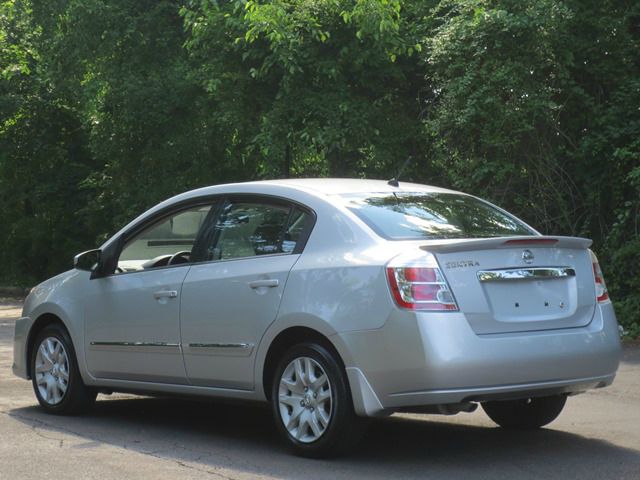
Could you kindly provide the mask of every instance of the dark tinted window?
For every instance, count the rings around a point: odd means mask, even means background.
[[[232,201],[227,203],[223,208],[218,220],[208,237],[208,244],[203,260],[221,260],[272,254],[292,253],[308,225],[309,215],[298,208],[282,204],[243,202]]]
[[[216,254],[217,259],[227,259],[247,257],[267,254],[282,253],[281,244],[281,236],[289,214],[289,208],[284,206],[264,205],[240,202],[227,204],[216,226],[217,233]]]
[[[348,208],[358,216],[382,237],[393,239],[418,239],[425,238],[434,239],[494,237],[516,235],[535,235],[533,231],[514,217],[505,214],[488,204],[470,196],[448,193],[420,193],[372,194],[342,195]]]

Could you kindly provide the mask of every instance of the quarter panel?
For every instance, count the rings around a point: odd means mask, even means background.
[[[331,325],[334,330],[339,332],[381,328],[393,309],[383,267],[363,265],[348,265],[323,268],[306,265],[294,268],[291,273],[280,311],[280,316],[305,316],[319,318]],[[318,259],[318,263],[323,263],[323,259]]]

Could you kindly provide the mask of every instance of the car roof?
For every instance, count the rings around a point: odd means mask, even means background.
[[[154,208],[160,208],[176,202],[206,195],[229,194],[235,193],[240,194],[269,194],[292,195],[297,192],[329,200],[329,197],[336,195],[385,193],[408,193],[429,192],[462,194],[463,193],[443,188],[400,181],[398,187],[389,185],[388,181],[379,180],[337,178],[300,178],[298,179],[285,179],[254,181],[213,185],[185,192],[169,199]]]
[[[458,193],[451,190],[438,187],[399,181],[397,187],[391,185],[385,180],[356,179],[346,178],[301,178],[297,179],[288,179],[268,180],[257,182],[247,182],[257,184],[271,184],[289,187],[300,190],[313,191],[317,193],[329,195],[344,194],[402,192],[443,192]]]

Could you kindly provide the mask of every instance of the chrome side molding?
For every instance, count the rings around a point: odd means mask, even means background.
[[[176,348],[181,345],[177,343],[153,342],[90,342],[90,346],[112,346],[135,347],[172,347]]]
[[[164,353],[181,354],[181,346],[179,343],[157,342],[116,342],[112,341],[96,342],[91,341],[89,347],[91,350],[106,351],[147,353]]]
[[[575,270],[570,267],[535,267],[533,268],[516,268],[489,270],[478,271],[477,274],[479,281],[483,282],[521,280],[542,280],[572,277],[576,275]]]
[[[250,356],[254,348],[254,344],[250,343],[188,343],[188,350],[190,354],[201,355],[239,356],[244,357]]]
[[[212,343],[208,344],[202,343],[190,343],[189,346],[191,348],[235,348],[246,349],[252,347],[252,344],[244,343]]]
[[[175,349],[175,353],[181,353],[184,346],[179,343],[155,342],[126,342],[104,341],[100,342],[92,341],[88,347],[93,350],[132,352],[161,353],[168,353]],[[243,356],[250,356],[253,351],[255,345],[251,343],[190,343],[188,346],[189,352],[193,354],[204,355]]]

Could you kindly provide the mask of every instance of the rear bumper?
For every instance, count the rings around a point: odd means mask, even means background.
[[[409,407],[568,393],[575,393],[612,384],[618,367],[620,355],[619,333],[616,318],[611,304],[598,305],[592,322],[586,327],[546,331],[503,334],[478,335],[471,329],[463,313],[421,314],[396,310],[382,329],[339,334],[354,361],[347,368],[357,412],[362,415],[374,415]]]
[[[502,400],[541,396],[576,393],[596,388],[600,388],[610,385],[615,378],[615,374],[605,376],[520,384],[512,384],[475,388],[469,388],[445,390],[436,390],[390,394],[392,400],[387,408],[392,407],[418,406],[432,404],[452,404],[464,402],[479,402],[493,400]]]

